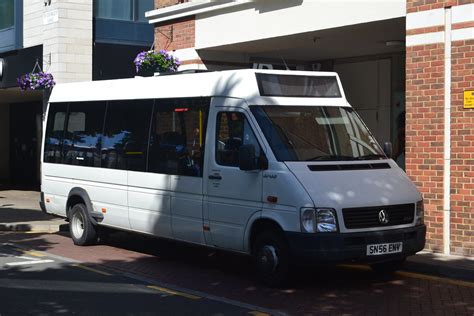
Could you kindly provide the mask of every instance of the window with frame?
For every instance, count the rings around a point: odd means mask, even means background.
[[[122,101],[109,101],[107,107],[107,111],[104,128],[104,132],[101,149],[101,166],[104,168],[118,169],[136,171],[146,171],[146,165],[148,146],[148,138],[150,127],[150,122],[154,100],[124,100]]]
[[[69,109],[67,118],[67,122],[63,145],[63,163],[67,164],[94,167],[101,167],[101,161],[100,152],[102,137],[103,127],[106,105],[105,101],[79,102],[69,103]]]
[[[150,11],[154,9],[154,0],[94,0],[94,17],[98,18],[107,19],[119,20],[126,21],[135,21],[148,22],[145,16],[145,12]]]
[[[217,117],[216,140],[215,150],[216,152],[216,161],[219,165],[239,167],[239,150],[242,145],[247,145],[251,144],[255,146],[255,151],[256,157],[259,157],[261,151],[260,146],[250,125],[244,114],[239,112],[220,112]]]
[[[15,14],[14,5],[14,0],[0,0],[0,30],[6,29],[14,26],[15,20],[14,16]]]
[[[66,119],[67,111],[67,103],[54,103],[49,106],[48,118],[45,137],[44,154],[44,162],[51,163],[61,163],[62,157],[61,153],[64,134],[65,123]]]
[[[207,118],[209,100],[195,99],[173,99],[171,100],[156,100],[154,108],[151,129],[148,162],[148,172],[188,176],[202,177],[203,164]]]

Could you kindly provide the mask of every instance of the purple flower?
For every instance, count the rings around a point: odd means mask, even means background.
[[[140,70],[151,71],[177,71],[180,64],[178,60],[173,56],[164,50],[157,51],[144,51],[139,53],[134,60],[137,74]]]
[[[35,90],[39,89],[52,88],[56,84],[52,75],[53,74],[42,72],[35,73],[29,73],[21,76],[16,80],[21,90],[29,90],[27,89]]]

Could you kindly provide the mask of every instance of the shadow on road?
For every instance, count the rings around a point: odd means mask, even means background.
[[[210,294],[293,314],[345,314],[349,315],[368,314],[421,314],[452,313],[469,314],[474,313],[474,288],[421,279],[406,278],[399,276],[380,276],[367,269],[357,269],[337,267],[320,267],[309,269],[299,269],[294,272],[290,283],[286,288],[273,289],[262,286],[255,280],[251,263],[248,257],[222,252],[216,252],[205,248],[186,245],[182,243],[121,232],[111,234],[106,242],[100,245],[85,247],[76,247],[66,234],[38,235],[10,234],[10,242],[26,245],[31,248],[57,254],[78,260],[91,267],[134,274],[150,280],[155,280],[163,284],[169,284]],[[4,241],[6,236],[1,236]]]

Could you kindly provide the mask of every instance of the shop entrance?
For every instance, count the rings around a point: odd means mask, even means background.
[[[42,127],[41,123],[42,107],[42,102],[34,102],[30,103],[22,103],[10,104],[10,176],[11,184],[17,187],[32,189],[38,189],[40,184],[39,165],[40,160],[39,155],[41,148],[41,131]]]

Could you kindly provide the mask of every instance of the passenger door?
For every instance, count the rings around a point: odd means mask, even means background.
[[[192,99],[178,99],[156,100],[151,127],[148,166],[148,172],[167,180],[168,189],[165,193],[168,199],[167,204],[171,218],[171,236],[176,239],[199,244],[205,244],[203,230],[203,182],[202,178],[204,141],[207,113],[209,99],[200,98]]]
[[[204,174],[207,190],[204,205],[205,222],[208,223],[210,232],[206,237],[210,235],[209,244],[228,249],[243,250],[244,231],[249,218],[256,212],[260,211],[262,207],[262,174],[261,170],[251,171],[241,171],[238,166],[238,154],[240,145],[255,144],[257,157],[261,149],[249,120],[244,110],[234,107],[224,107],[214,107],[211,111],[209,118],[209,129],[214,131],[209,133],[207,151],[207,167]],[[226,100],[224,105],[230,105],[239,101]]]

